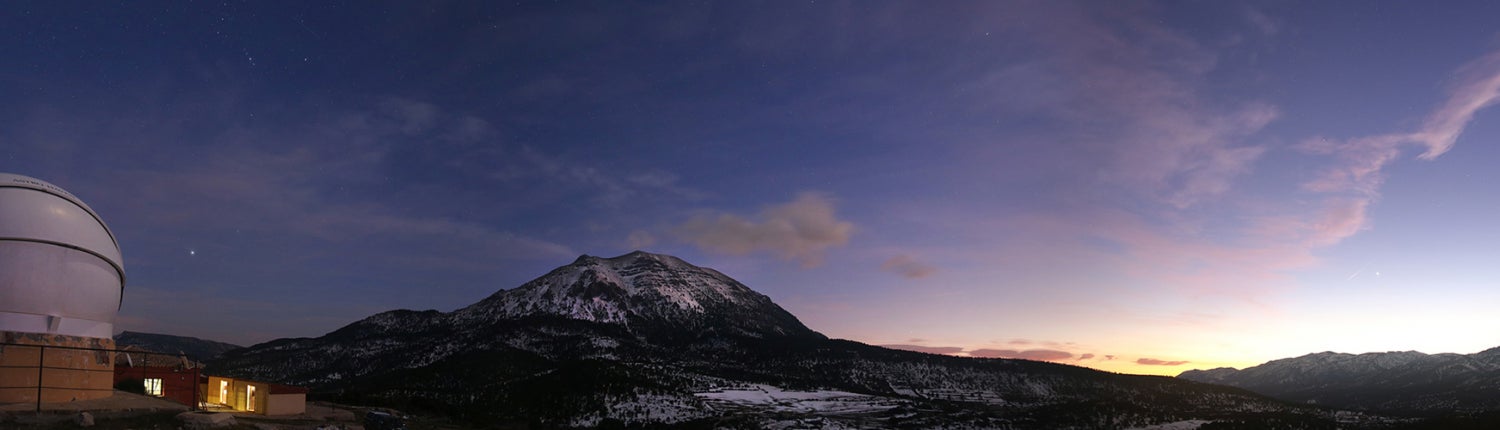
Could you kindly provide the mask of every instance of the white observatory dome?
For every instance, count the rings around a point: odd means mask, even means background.
[[[68,192],[46,182],[20,175],[0,173],[0,331],[58,334],[109,339],[113,334],[112,323],[120,307],[123,289],[124,275],[120,249],[110,230],[91,208]]]

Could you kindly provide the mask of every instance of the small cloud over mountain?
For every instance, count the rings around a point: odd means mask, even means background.
[[[768,252],[787,260],[796,261],[804,267],[821,266],[824,252],[828,249],[846,244],[855,229],[853,223],[836,217],[833,199],[821,194],[806,192],[800,194],[793,201],[764,208],[756,220],[729,213],[716,212],[700,213],[673,230],[678,238],[707,250],[736,255],[743,255],[755,252]]]
[[[626,239],[627,245],[630,249],[642,249],[650,247],[658,242],[655,235],[643,230],[637,230],[630,232]]]

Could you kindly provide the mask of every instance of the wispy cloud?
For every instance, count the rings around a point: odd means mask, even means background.
[[[1365,211],[1379,196],[1379,190],[1384,180],[1384,169],[1400,157],[1404,148],[1415,148],[1423,151],[1416,157],[1423,160],[1433,160],[1450,150],[1478,111],[1495,104],[1500,98],[1500,51],[1495,51],[1467,64],[1456,72],[1447,98],[1427,117],[1419,130],[1342,139],[1320,137],[1304,141],[1299,147],[1306,152],[1333,157],[1333,163],[1315,178],[1302,184],[1304,190],[1329,195],[1324,202],[1324,210],[1319,219],[1304,226],[1315,245],[1327,245],[1337,243],[1364,228],[1368,221]]]
[[[1426,151],[1419,157],[1423,159],[1433,159],[1451,149],[1459,136],[1473,118],[1477,111],[1495,104],[1500,97],[1500,51],[1496,51],[1466,65],[1458,71],[1456,83],[1450,91],[1451,95],[1442,106],[1427,119],[1422,130],[1413,134],[1412,139],[1426,147]]]
[[[357,254],[377,243],[398,245],[403,249],[429,251],[382,257],[397,266],[420,265],[428,269],[453,268],[493,270],[493,264],[483,260],[496,257],[549,256],[560,259],[576,254],[566,246],[519,235],[477,222],[417,213],[382,202],[344,203],[338,197],[340,190],[352,187],[386,187],[399,190],[401,184],[382,179],[387,158],[398,149],[388,133],[397,132],[440,141],[443,136],[466,136],[457,139],[475,138],[472,119],[444,116],[434,105],[404,100],[386,100],[373,109],[383,120],[370,121],[364,112],[306,126],[307,137],[290,130],[248,130],[221,138],[229,149],[214,152],[172,169],[119,169],[116,178],[138,185],[140,190],[128,204],[139,209],[131,214],[156,214],[138,220],[162,229],[236,230],[314,240],[335,247],[348,246]],[[288,146],[284,142],[327,136],[331,133],[343,144]],[[421,255],[443,256],[428,260]]]
[[[1041,349],[1021,350],[999,349],[977,349],[968,351],[968,355],[973,357],[990,358],[1022,359],[1040,361],[1060,361],[1070,359],[1074,357],[1073,353],[1057,350]]]
[[[999,249],[995,259],[1019,270],[1056,278],[1080,266],[1165,290],[1219,292],[1247,296],[1283,269],[1305,267],[1315,261],[1307,247],[1245,237],[1241,220],[1253,221],[1261,213],[1248,213],[1240,207],[1254,204],[1245,180],[1259,178],[1258,164],[1275,146],[1265,130],[1282,116],[1282,108],[1256,97],[1224,97],[1206,88],[1219,68],[1222,44],[1203,42],[1166,25],[1141,9],[1088,7],[1062,2],[1011,9],[1024,22],[1046,22],[1050,25],[1019,25],[1014,31],[1025,41],[1045,48],[1041,56],[997,71],[1003,78],[974,80],[975,92],[1018,102],[993,110],[999,118],[1027,114],[1028,126],[1042,130],[1020,140],[1040,143],[1023,151],[1060,171],[1091,173],[1065,176],[1038,170],[1038,194],[1046,198],[991,226],[1011,233],[996,238]],[[1233,16],[1242,22],[1234,38],[1274,37],[1270,22],[1253,12]],[[1289,216],[1300,235],[1312,224],[1303,213]],[[998,97],[1000,88],[1022,96]],[[1037,197],[1015,191],[1022,198]]]
[[[1019,7],[1017,13],[1035,16],[1036,22],[1066,22],[1066,25],[1021,25],[1024,32],[1052,53],[1033,71],[1021,76],[1045,89],[1060,78],[1067,83],[1058,89],[1062,103],[1032,106],[1072,126],[1067,132],[1072,145],[1090,146],[1094,153],[1105,155],[1096,186],[1124,187],[1125,191],[1178,208],[1187,208],[1223,195],[1266,152],[1266,147],[1248,140],[1280,115],[1276,107],[1261,101],[1225,102],[1200,96],[1198,85],[1218,64],[1218,52],[1141,14],[1110,8],[1088,8],[1073,4],[1059,3],[1036,7]]]
[[[855,229],[853,223],[838,218],[832,199],[818,193],[801,193],[791,202],[765,207],[756,219],[750,219],[734,214],[718,212],[699,213],[672,230],[676,236],[703,249],[737,255],[743,255],[755,252],[768,252],[784,259],[798,262],[804,267],[820,266],[825,250],[846,244]]]
[[[490,177],[505,180],[524,178],[539,179],[586,187],[591,191],[591,202],[608,207],[615,207],[643,196],[668,195],[687,200],[701,199],[705,193],[679,184],[677,175],[661,170],[617,171],[594,166],[582,161],[547,153],[528,146],[517,149],[513,155],[522,163],[507,163],[504,168],[492,170]],[[492,162],[495,157],[486,157],[485,162]]]
[[[429,162],[407,152],[416,143],[455,148],[481,147],[495,137],[491,126],[483,120],[418,101],[390,98],[350,106],[309,108],[288,101],[286,118],[266,122],[221,120],[244,117],[245,105],[231,99],[110,110],[110,115],[89,116],[82,110],[54,114],[56,121],[25,123],[16,132],[39,138],[25,145],[42,145],[53,135],[80,142],[132,142],[123,145],[99,144],[76,151],[90,154],[90,159],[45,158],[68,162],[68,168],[48,168],[48,172],[80,172],[73,177],[36,173],[80,193],[109,221],[126,249],[132,281],[163,290],[219,295],[223,300],[244,300],[251,295],[270,294],[292,301],[321,302],[339,288],[358,288],[360,300],[387,301],[380,308],[457,306],[494,291],[511,270],[544,261],[564,261],[579,254],[560,240],[513,228],[492,212],[453,211],[453,205],[425,204],[429,201],[453,203],[454,194],[426,192],[446,184],[472,180],[457,173],[433,179],[401,169],[393,160]],[[261,311],[262,319],[300,310],[271,308]],[[132,293],[125,301],[153,300],[157,297]],[[419,297],[407,296],[406,291],[419,287],[426,291]],[[325,318],[313,330],[335,328]],[[226,322],[244,315],[224,316]]]
[[[1495,51],[1467,64],[1457,71],[1447,99],[1425,119],[1421,128],[1412,132],[1377,135],[1340,140],[1325,138],[1311,139],[1301,146],[1312,153],[1333,155],[1339,162],[1318,179],[1304,184],[1307,189],[1322,192],[1357,192],[1372,194],[1381,183],[1380,171],[1398,155],[1401,148],[1409,145],[1424,150],[1417,158],[1428,160],[1434,159],[1451,149],[1476,113],[1500,100],[1500,51]]]
[[[1136,360],[1137,364],[1143,365],[1166,366],[1177,366],[1189,363],[1189,361],[1170,361],[1151,358],[1140,358]]]
[[[1065,349],[1071,349],[1072,342],[1036,341],[1024,339],[1018,339],[1006,342],[1011,345],[1045,345],[1053,348],[1010,349],[1006,348],[969,348],[953,346],[942,346],[920,345],[926,339],[912,338],[907,343],[899,344],[883,344],[878,346],[889,348],[948,355],[956,355],[983,358],[1021,359],[1039,361],[1062,362],[1080,361],[1097,357],[1092,353],[1078,354]]]
[[[521,190],[542,188],[579,196],[592,205],[605,208],[617,208],[635,200],[668,198],[692,201],[702,198],[706,193],[681,184],[676,174],[648,166],[609,163],[561,153],[533,145],[508,141],[501,129],[505,126],[467,113],[447,110],[427,102],[401,98],[387,98],[368,109],[354,109],[318,125],[315,130],[327,138],[347,142],[360,142],[380,150],[382,168],[392,171],[429,175],[438,180],[456,178],[475,183],[502,185]]]
[[[902,254],[890,258],[881,264],[881,269],[901,276],[910,279],[920,279],[931,275],[937,272],[937,268],[930,264],[926,263],[908,255]]]
[[[1164,104],[1146,103],[1149,116],[1166,115],[1162,120],[1123,114],[1101,115],[1106,118],[1124,118],[1124,140],[1107,176],[1137,190],[1152,190],[1164,205],[1158,208],[1106,198],[1069,202],[1066,210],[1012,218],[1006,222],[1017,233],[999,259],[1027,267],[1064,267],[1085,260],[1095,269],[1113,271],[1168,291],[1230,296],[1251,304],[1264,295],[1295,286],[1288,272],[1318,265],[1317,250],[1338,244],[1372,227],[1371,208],[1377,203],[1386,168],[1401,157],[1404,150],[1420,150],[1419,159],[1433,159],[1450,150],[1476,113],[1500,100],[1500,55],[1497,51],[1462,67],[1454,76],[1448,95],[1417,130],[1344,139],[1319,138],[1302,141],[1294,147],[1321,167],[1311,179],[1296,185],[1304,199],[1265,200],[1247,192],[1244,198],[1208,206],[1206,199],[1227,194],[1241,177],[1281,174],[1273,171],[1256,171],[1254,163],[1265,147],[1243,141],[1276,117],[1276,108],[1253,104],[1241,111],[1208,109],[1191,113],[1172,113],[1173,106],[1194,106],[1192,88],[1166,83],[1157,84],[1177,90],[1142,93],[1124,91],[1113,96],[1140,99],[1163,96]],[[1164,143],[1132,137],[1141,126],[1162,131]],[[1118,73],[1154,73],[1148,69],[1128,69]],[[1101,67],[1082,60],[1080,68]],[[1200,173],[1188,166],[1205,166]]]
[[[951,355],[963,352],[965,348],[959,347],[940,347],[900,344],[886,344],[877,346],[888,348],[935,354]]]
[[[655,235],[645,230],[633,230],[626,236],[626,246],[631,249],[636,250],[643,250],[657,243],[657,239]]]
[[[1266,147],[1237,144],[1244,138],[1260,130],[1277,116],[1276,109],[1266,105],[1251,105],[1239,111],[1217,116],[1185,112],[1191,109],[1192,102],[1160,112],[1141,112],[1155,118],[1138,121],[1136,134],[1128,137],[1113,170],[1105,172],[1112,179],[1122,179],[1156,192],[1158,197],[1176,208],[1187,208],[1207,199],[1219,196],[1230,190],[1234,180],[1249,172],[1252,164],[1264,154]]]

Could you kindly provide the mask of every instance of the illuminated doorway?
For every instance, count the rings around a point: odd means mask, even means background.
[[[220,404],[228,405],[227,399],[228,389],[229,382],[224,380],[220,380],[219,399]]]
[[[255,395],[256,387],[252,385],[246,386],[246,411],[255,411]]]

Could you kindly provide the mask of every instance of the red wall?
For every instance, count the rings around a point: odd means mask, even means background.
[[[196,406],[195,390],[198,385],[198,368],[180,369],[173,367],[138,367],[116,366],[114,379],[117,383],[123,380],[143,380],[149,378],[158,378],[162,380],[162,393],[164,398],[192,407]]]

